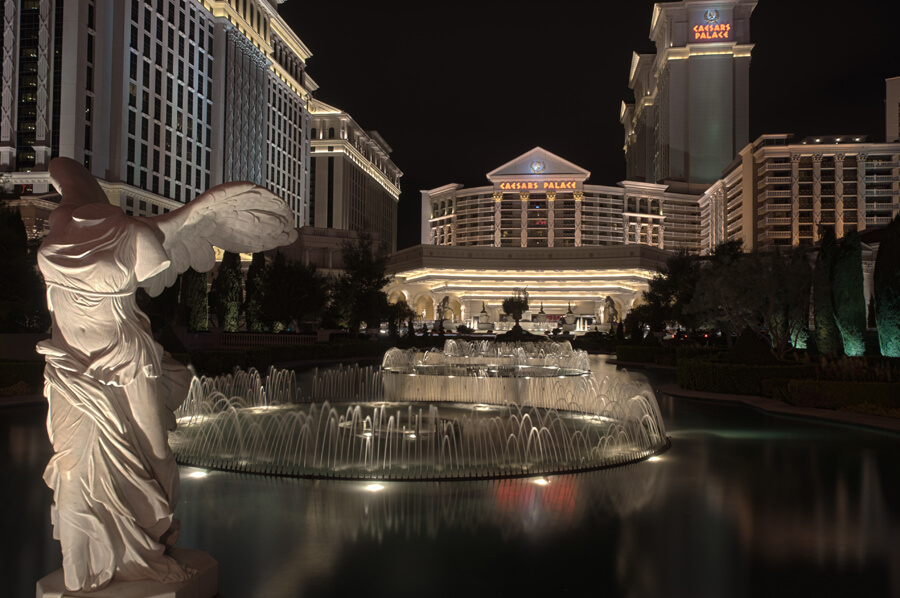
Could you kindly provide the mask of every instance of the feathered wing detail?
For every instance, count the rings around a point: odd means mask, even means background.
[[[293,224],[293,213],[285,202],[264,188],[245,182],[234,182],[216,186],[177,210],[159,216],[140,219],[159,232],[163,246],[171,261],[170,267],[140,283],[152,297],[174,283],[178,275],[190,267],[199,272],[209,271],[215,264],[214,246],[233,252],[259,252],[290,244],[298,237]]]

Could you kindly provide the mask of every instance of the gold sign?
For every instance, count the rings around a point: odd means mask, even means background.
[[[545,181],[541,182],[504,182],[499,185],[500,189],[505,190],[575,190],[577,183],[574,181]]]
[[[731,38],[731,23],[717,24],[695,25],[693,28],[694,40],[727,40]]]

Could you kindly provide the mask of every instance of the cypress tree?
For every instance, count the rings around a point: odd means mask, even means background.
[[[837,249],[835,236],[833,228],[827,228],[823,237],[820,250],[817,257],[813,274],[813,302],[816,344],[820,353],[830,355],[841,354],[843,350],[843,342],[835,320],[834,307],[832,300],[832,281]]]
[[[181,299],[187,314],[189,332],[206,332],[208,328],[207,273],[199,273],[190,268],[182,275]]]
[[[215,282],[216,292],[216,313],[220,328],[225,332],[238,332],[239,316],[243,297],[241,270],[241,263],[239,254],[226,251],[220,264]]]
[[[264,328],[262,304],[265,288],[265,276],[266,264],[263,252],[253,253],[252,261],[247,273],[244,309],[246,318],[246,329],[251,332],[262,332]]]
[[[845,353],[849,356],[861,356],[865,354],[865,345],[864,334],[866,326],[866,306],[865,302],[861,244],[858,234],[854,231],[846,235],[842,244],[838,249],[834,265],[832,284],[832,298],[835,314],[835,319],[843,341]]]
[[[874,270],[875,316],[881,354],[888,357],[900,357],[900,216],[898,216],[886,227],[884,236],[880,244]]]

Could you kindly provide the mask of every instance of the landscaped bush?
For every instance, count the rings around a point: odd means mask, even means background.
[[[889,412],[893,410],[900,410],[900,383],[876,382],[857,382],[810,380],[790,380],[787,385],[788,394],[787,401],[797,406],[865,412]]]
[[[652,363],[667,363],[674,366],[675,360],[675,349],[669,347],[657,346],[627,345],[616,345],[616,356],[617,360],[627,362]]]
[[[0,395],[7,396],[26,394],[41,394],[43,387],[45,363],[42,359],[32,361],[0,361]]]
[[[760,395],[769,388],[763,381],[771,379],[784,379],[813,378],[816,370],[812,364],[768,365],[755,365],[719,362],[700,359],[683,359],[678,362],[677,384],[684,389],[731,394]]]
[[[199,374],[211,376],[229,373],[236,367],[243,369],[255,368],[264,373],[270,366],[281,363],[300,361],[339,360],[354,358],[380,358],[392,345],[388,343],[351,340],[346,342],[336,342],[297,346],[254,349],[243,351],[200,351],[192,353],[173,354],[174,357],[183,363],[193,365]]]

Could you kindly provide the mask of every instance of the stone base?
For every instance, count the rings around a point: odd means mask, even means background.
[[[201,551],[173,548],[169,554],[180,563],[198,571],[191,579],[183,582],[165,584],[152,581],[126,581],[118,582],[114,580],[104,589],[93,592],[71,592],[65,589],[63,569],[57,570],[37,582],[36,598],[212,598],[218,594],[218,563],[207,553]]]

